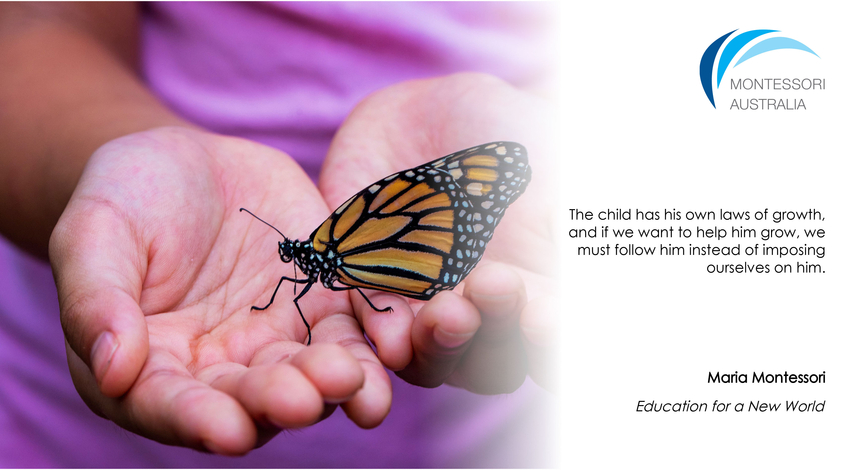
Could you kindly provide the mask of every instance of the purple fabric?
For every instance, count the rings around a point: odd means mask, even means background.
[[[143,72],[152,89],[178,113],[209,129],[262,142],[290,153],[315,177],[334,131],[354,105],[370,92],[399,81],[463,71],[486,71],[519,85],[531,85],[545,76],[548,56],[539,23],[552,7],[544,4],[341,3],[249,4],[162,3],[146,5],[143,26]],[[479,396],[447,386],[432,390],[417,388],[394,378],[394,406],[386,421],[375,430],[360,430],[340,412],[308,429],[284,433],[244,458],[225,458],[155,443],[126,431],[92,413],[77,395],[68,373],[55,289],[49,266],[26,255],[0,237],[0,467],[469,467],[534,467],[551,465],[546,426],[554,400],[529,381],[516,393],[505,396]]]
[[[542,25],[552,14],[553,5],[542,3],[391,3],[377,2],[349,3],[319,2],[227,4],[185,3],[152,4],[143,34],[144,69],[148,83],[159,96],[179,114],[209,129],[251,139],[282,150],[294,157],[315,178],[335,130],[357,102],[376,90],[406,80],[444,75],[464,71],[488,72],[519,86],[536,86],[551,74],[553,40]]]

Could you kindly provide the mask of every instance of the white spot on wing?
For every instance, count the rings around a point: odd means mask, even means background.
[[[467,193],[474,196],[479,196],[483,195],[482,191],[483,187],[482,183],[475,182],[467,185],[466,190]]]

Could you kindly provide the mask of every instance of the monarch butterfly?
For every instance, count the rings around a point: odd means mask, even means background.
[[[417,167],[387,176],[355,194],[338,208],[304,241],[289,239],[278,230],[246,209],[240,208],[277,231],[285,240],[277,244],[281,262],[288,263],[293,260],[307,278],[300,279],[282,276],[269,302],[265,307],[252,306],[251,310],[265,310],[271,305],[283,281],[306,285],[294,300],[302,320],[307,327],[309,346],[312,332],[297,302],[320,280],[324,287],[336,291],[356,289],[374,310],[384,312],[392,308],[377,309],[360,289],[367,288],[389,292],[420,300],[428,300],[441,291],[454,288],[478,263],[507,207],[523,193],[531,177],[525,147],[514,142],[493,142],[453,153]]]

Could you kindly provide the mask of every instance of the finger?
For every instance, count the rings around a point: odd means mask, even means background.
[[[414,358],[409,366],[397,374],[409,383],[425,387],[436,387],[442,384],[454,371],[470,344],[481,324],[478,312],[470,301],[452,292],[442,292],[423,305],[416,317],[411,332],[411,340],[414,351]]]
[[[66,338],[71,348],[90,368],[102,393],[110,398],[125,394],[137,377],[147,357],[149,345],[146,322],[137,301],[141,283],[140,263],[141,252],[127,226],[110,207],[89,203],[84,207],[79,203],[69,206],[53,233],[50,243],[50,258],[59,297],[61,321]],[[85,217],[75,216],[82,210],[86,211]]]
[[[527,363],[519,327],[519,318],[527,299],[524,284],[521,277],[509,267],[498,262],[480,266],[467,277],[464,289],[464,297],[468,299],[480,313],[482,322],[477,334],[451,379],[451,383],[481,394],[507,393],[516,390],[523,382],[527,373]]]
[[[360,427],[366,429],[371,429],[380,425],[389,413],[392,397],[392,388],[389,376],[370,350],[367,354],[368,345],[364,344],[355,351],[355,356],[366,356],[370,353],[373,359],[361,359],[361,366],[364,372],[364,385],[351,399],[341,405],[347,416]]]
[[[413,350],[410,340],[410,333],[414,318],[409,302],[397,295],[374,291],[366,293],[373,305],[381,309],[391,307],[391,311],[384,312],[374,310],[358,291],[352,290],[349,295],[357,318],[369,339],[374,344],[378,357],[385,367],[395,371],[400,370],[409,364],[413,356]]]
[[[100,393],[93,376],[84,362],[69,348],[69,363],[75,385],[86,403],[94,410],[128,430],[164,444],[184,446],[225,455],[241,455],[254,448],[257,442],[257,431],[250,417],[234,398],[192,378],[175,357],[168,357],[163,353],[151,355],[151,362],[159,365],[144,370],[132,390],[125,396],[119,399],[107,397]]]
[[[341,346],[329,343],[319,343],[307,348],[292,358],[292,365],[298,368],[311,382],[319,392],[326,403],[337,404],[350,400],[358,390],[362,388],[365,378],[364,373],[359,362],[351,353]]]
[[[224,375],[211,383],[212,387],[234,397],[244,408],[252,419],[260,423],[286,429],[305,427],[318,421],[323,411],[324,406],[320,392],[298,368],[287,362],[276,364],[270,364],[245,368],[238,372]]]
[[[559,336],[557,320],[555,316],[559,304],[553,296],[547,296],[529,302],[523,310],[520,319],[520,327],[522,332],[523,342],[528,361],[528,375],[540,386],[550,391],[555,391],[557,384],[557,370],[554,366],[557,346],[556,341]]]
[[[234,397],[242,404],[255,421],[282,429],[304,427],[323,419],[326,411],[334,409],[330,406],[350,399],[363,386],[364,376],[359,363],[350,353],[340,346],[333,344],[315,344],[310,348],[286,340],[265,348],[261,355],[264,361],[273,360],[280,353],[279,362],[268,362],[252,361],[248,367],[233,363],[217,364],[198,372],[197,378]],[[289,343],[301,347],[294,354]]]
[[[389,412],[392,400],[392,389],[389,376],[376,355],[367,342],[356,319],[350,315],[342,314],[335,314],[327,317],[317,323],[314,329],[317,343],[332,343],[341,346],[356,360],[363,373],[362,386],[356,391],[352,397],[340,405],[348,417],[357,425],[362,428],[368,429],[376,427],[385,419]],[[328,380],[338,374],[326,374]]]

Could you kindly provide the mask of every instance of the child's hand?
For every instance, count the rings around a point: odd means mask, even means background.
[[[425,304],[388,293],[368,291],[373,304],[380,307],[393,306],[393,313],[375,312],[355,291],[350,298],[360,321],[384,364],[413,385],[435,386],[448,382],[478,393],[502,393],[516,390],[528,374],[542,385],[551,388],[554,381],[548,365],[555,346],[554,275],[558,258],[552,234],[554,159],[545,141],[552,123],[540,101],[492,77],[476,74],[461,74],[438,79],[407,82],[384,89],[367,98],[351,114],[336,135],[323,168],[319,187],[332,208],[381,177],[433,160],[448,153],[491,141],[506,140],[519,142],[527,147],[533,176],[526,192],[508,209],[480,264],[454,292],[443,292]]]
[[[293,304],[290,283],[283,284],[271,309],[251,312],[251,305],[265,305],[281,275],[292,276],[292,266],[281,263],[277,253],[278,234],[238,209],[245,206],[293,238],[304,238],[330,213],[319,192],[298,166],[283,153],[247,141],[181,128],[162,128],[118,138],[99,149],[91,158],[76,189],[51,238],[50,256],[57,284],[72,376],[80,394],[93,410],[132,431],[158,441],[228,454],[241,454],[265,442],[282,428],[305,427],[327,416],[339,403],[354,422],[363,427],[377,426],[388,413],[391,396],[389,378],[363,337],[346,295],[316,288],[300,302],[312,329],[313,346],[305,349],[306,330]]]

